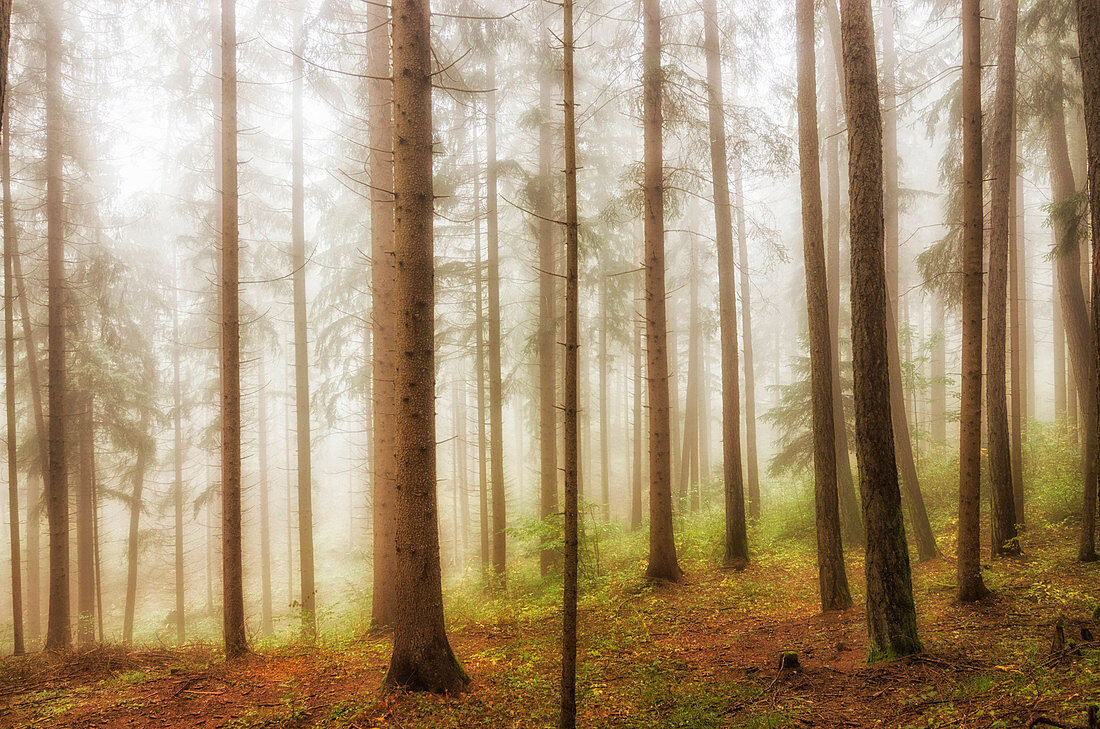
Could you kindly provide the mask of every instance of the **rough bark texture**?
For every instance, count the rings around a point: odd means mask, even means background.
[[[373,559],[372,624],[379,627],[393,625],[397,606],[395,596],[394,483],[394,352],[393,342],[395,322],[393,283],[394,272],[393,243],[394,218],[392,189],[393,185],[392,83],[390,75],[389,7],[382,3],[368,3],[365,7],[369,31],[367,57],[369,109],[370,145],[368,160],[371,184],[371,286],[373,425]]]
[[[299,7],[294,18],[295,49],[292,76],[292,274],[293,300],[295,393],[298,517],[302,636],[309,641],[316,637],[316,626],[312,487],[308,329],[305,284],[304,182],[302,92],[304,71],[302,57],[304,51],[301,24],[301,11]]]
[[[235,0],[222,0],[221,25],[221,248],[220,270],[221,326],[220,376],[221,380],[221,468],[223,635],[226,657],[237,659],[248,651],[244,616],[241,493],[241,406],[240,383],[239,258],[237,139]]]
[[[746,519],[745,486],[743,478],[740,425],[740,405],[734,251],[732,214],[727,166],[728,151],[723,107],[721,53],[716,0],[707,0],[704,4],[704,45],[707,66],[709,131],[718,270],[720,329],[722,368],[723,475],[725,512],[725,554],[727,565],[743,568],[747,563],[747,537],[744,532]]]
[[[429,0],[398,0],[393,5],[391,32],[393,54],[394,288],[395,334],[395,431],[396,477],[395,486],[397,606],[392,656],[385,683],[410,690],[453,693],[461,692],[469,681],[450,648],[444,627],[436,497],[433,214],[430,18]]]
[[[1065,202],[1077,194],[1067,146],[1062,96],[1058,94],[1047,114],[1047,148],[1054,204],[1063,208],[1063,214],[1054,217],[1057,284],[1070,362],[1077,381],[1085,384],[1082,391],[1091,392],[1096,379],[1097,365],[1093,358],[1094,336],[1089,320],[1088,306],[1081,285],[1080,269],[1079,224],[1075,211],[1064,210]],[[1093,398],[1082,398],[1085,441],[1084,477],[1082,519],[1078,556],[1080,561],[1095,561],[1097,557],[1095,546],[1097,495],[1097,412]],[[1067,394],[1068,401],[1076,399],[1076,393],[1071,389]]]
[[[1009,257],[1014,244],[1011,238],[1012,195],[1014,188],[1013,172],[1015,115],[1015,64],[1018,0],[1001,0],[994,116],[989,148],[991,189],[988,271],[986,354],[986,408],[988,441],[988,463],[991,503],[991,553],[996,556],[1020,553],[1014,495],[1015,490],[1008,414],[1008,395],[1006,385],[1006,351]],[[1019,423],[1017,390],[1014,400],[1015,424]]]
[[[980,515],[982,376],[983,201],[980,53],[980,0],[963,0],[961,8],[962,38],[962,82],[960,99],[962,111],[962,363],[960,414],[960,467],[957,560],[957,588],[959,601],[968,602],[983,598],[987,593],[980,570]]]
[[[1087,497],[1084,504],[1095,512],[1095,490],[1097,485],[1094,479],[1100,472],[1100,451],[1096,444],[1097,415],[1100,411],[1100,379],[1096,376],[1100,365],[1100,0],[1076,0],[1076,12],[1084,98],[1085,135],[1087,146],[1087,183],[1091,216],[1092,268],[1091,294],[1092,334],[1091,366],[1092,376],[1091,388],[1085,391],[1082,399],[1089,403],[1093,419],[1090,425],[1092,448],[1087,454],[1090,459],[1086,492],[1092,492],[1091,499]]]
[[[662,83],[661,50],[661,19],[660,0],[642,0],[643,34],[644,197],[646,330],[647,334],[647,389],[649,394],[650,500],[650,533],[647,578],[678,583],[683,575],[677,560],[673,529],[671,467],[669,380],[667,342],[663,196],[664,192],[661,93]],[[738,544],[733,557],[747,559],[747,547]]]
[[[814,0],[798,0],[796,7],[797,93],[799,164],[811,372],[813,449],[818,572],[822,610],[843,610],[853,605],[845,570],[840,528],[836,451],[835,445],[828,288],[825,255],[817,116]]]
[[[60,95],[61,91],[59,3],[47,2],[43,8],[46,66],[46,179],[48,338],[48,435],[47,506],[50,540],[49,602],[46,649],[57,651],[67,649],[71,644],[69,591],[69,504],[65,422],[66,394],[65,305],[66,298],[65,243],[63,235],[61,129]]]
[[[841,26],[848,120],[850,199],[852,334],[857,458],[864,522],[867,530],[865,566],[870,653],[872,658],[895,657],[921,651],[917,631],[910,570],[902,513],[891,421],[887,358],[887,298],[884,255],[882,132],[870,0],[843,0]]]
[[[572,0],[563,0],[563,90],[565,163],[566,267],[565,336],[563,459],[565,475],[564,513],[563,627],[560,728],[575,729],[576,719],[577,602],[578,598],[578,506],[579,488],[578,469],[580,444],[578,426],[579,285],[578,265],[579,257],[579,240],[573,55],[574,49]]]
[[[506,507],[503,458],[503,439],[500,281],[497,191],[497,110],[495,89],[487,93],[486,124],[487,147],[486,182],[488,337],[490,446],[490,478],[492,505],[492,559],[494,579],[499,587],[504,585],[506,562]],[[491,90],[496,83],[495,60],[490,53],[486,71]]]

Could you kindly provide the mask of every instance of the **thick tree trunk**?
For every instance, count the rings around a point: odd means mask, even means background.
[[[495,90],[490,90],[487,95],[486,124],[487,148],[486,181],[488,328],[489,400],[490,436],[490,476],[492,507],[492,560],[495,581],[502,587],[505,582],[506,554],[506,511],[503,454],[503,439],[500,284],[497,190],[497,110]],[[486,71],[491,89],[496,84],[495,59],[490,55]]]
[[[737,325],[732,208],[730,202],[727,158],[728,154],[723,105],[721,54],[716,0],[707,0],[704,4],[704,45],[707,67],[708,99],[708,116],[718,272],[720,332],[722,361],[723,485],[725,516],[725,561],[732,567],[744,567],[747,563],[746,509],[741,450]],[[759,510],[759,491],[753,492],[750,486],[750,506]],[[743,233],[743,211],[739,209],[739,232]],[[742,279],[742,294],[746,297],[748,289]]]
[[[647,338],[647,390],[649,394],[650,431],[650,536],[647,579],[679,582],[683,575],[677,560],[673,528],[671,462],[668,339],[667,335],[664,238],[663,119],[662,115],[661,20],[660,0],[642,0],[643,36],[644,200],[645,256],[645,311]],[[738,543],[734,558],[747,559],[747,548]]]
[[[398,407],[395,414],[396,491],[397,607],[392,658],[385,682],[411,690],[454,693],[464,690],[469,680],[451,650],[444,627],[436,498],[433,213],[430,12],[428,0],[396,0],[390,29],[393,53],[394,245],[395,376],[394,395]]]
[[[578,425],[579,281],[579,238],[573,56],[574,49],[572,0],[563,1],[563,102],[564,114],[566,246],[565,357],[563,389],[563,457],[565,477],[564,512],[563,626],[560,729],[574,729],[576,725],[576,668],[577,646],[578,554],[578,511],[579,489],[578,467],[580,446]]]
[[[840,528],[837,464],[834,431],[833,376],[831,370],[832,347],[830,340],[829,305],[821,196],[820,163],[817,115],[814,0],[797,0],[796,19],[798,139],[807,307],[810,345],[816,527],[819,592],[823,610],[842,610],[852,606],[852,601],[845,570]]]
[[[960,471],[957,556],[957,587],[959,600],[966,603],[977,600],[987,595],[980,569],[980,516],[982,375],[983,204],[980,53],[980,0],[963,0],[961,8],[962,42],[962,82],[960,99],[962,110],[962,366],[960,414]]]
[[[891,422],[887,352],[888,305],[884,255],[882,132],[870,0],[843,0],[841,25],[846,93],[849,148],[852,335],[857,459],[866,536],[867,617],[871,658],[906,655],[922,650],[917,632],[908,553],[905,536]]]
[[[11,193],[9,104],[6,95],[10,30],[11,0],[0,0],[0,110],[3,140],[0,155],[0,174],[2,178],[4,235],[5,397],[6,425],[5,429],[8,485],[13,631],[13,653],[21,656],[25,651],[23,616],[23,598],[20,535],[16,417],[14,308],[13,264],[16,242]],[[28,508],[28,526],[31,515]]]
[[[1079,237],[1080,233],[1077,211],[1064,211],[1054,218],[1057,284],[1072,369],[1078,382],[1083,383],[1082,392],[1091,393],[1097,376],[1097,364],[1093,358],[1094,336],[1090,323],[1087,303],[1081,286]],[[1085,438],[1085,456],[1083,466],[1083,510],[1078,556],[1080,561],[1095,561],[1097,557],[1095,547],[1097,496],[1097,412],[1093,398],[1081,398]],[[1054,204],[1062,206],[1077,193],[1067,147],[1062,95],[1058,94],[1047,113],[1047,148]],[[1076,391],[1069,391],[1066,400],[1076,400]]]
[[[389,6],[385,3],[369,3],[365,6],[368,27],[367,72],[372,78],[368,81],[370,142],[368,158],[371,184],[371,287],[373,423],[372,440],[374,470],[372,515],[373,527],[373,574],[372,625],[381,627],[393,625],[396,613],[394,512],[395,488],[394,423],[395,404],[393,384],[395,352],[393,346],[395,323],[393,283],[394,272],[393,243],[394,216],[392,191],[393,185],[392,83],[390,73]]]
[[[994,556],[1020,553],[1014,494],[1016,490],[1008,412],[1005,351],[1007,328],[1006,324],[1010,249],[1015,247],[1011,238],[1012,198],[1014,188],[1013,165],[1015,154],[1015,62],[1018,6],[1016,0],[1001,0],[994,116],[990,146],[990,184],[989,285],[987,294],[986,373],[986,405],[990,491],[991,552]],[[1019,426],[1018,389],[1014,397],[1014,425]]]
[[[60,95],[61,91],[59,3],[46,3],[43,9],[45,28],[46,189],[48,293],[48,434],[47,505],[50,539],[50,572],[49,607],[46,648],[55,651],[67,650],[71,646],[69,587],[69,496],[66,451],[66,383],[65,304],[67,297],[62,189],[63,184]]]
[[[845,417],[840,362],[841,215],[840,137],[841,133],[837,110],[839,80],[836,73],[835,49],[832,43],[826,43],[826,73],[825,130],[828,135],[825,145],[827,188],[826,242],[831,356],[830,360],[834,431],[842,538],[849,544],[861,544],[864,538],[860,507],[852,472],[848,442],[847,421]],[[827,24],[831,31],[833,24],[830,20]]]
[[[241,429],[238,217],[235,0],[222,0],[221,27],[221,249],[220,277],[221,281],[221,466],[223,637],[227,659],[244,656],[248,649],[244,615],[241,510]]]
[[[304,183],[302,92],[304,70],[302,56],[304,51],[301,24],[301,9],[295,14],[295,51],[293,65],[292,112],[292,241],[295,395],[298,515],[302,634],[307,641],[315,639],[317,631],[315,598],[311,449],[309,364],[305,280]]]
[[[1089,460],[1087,472],[1086,492],[1092,492],[1092,508],[1095,513],[1096,474],[1100,474],[1100,450],[1096,445],[1098,420],[1100,409],[1100,379],[1096,376],[1100,363],[1100,2],[1096,0],[1076,0],[1076,13],[1083,85],[1085,133],[1087,148],[1087,184],[1091,217],[1092,269],[1091,291],[1092,347],[1090,354],[1092,377],[1091,387],[1084,391],[1082,399],[1087,403],[1086,409],[1092,411],[1091,436],[1086,438],[1086,444],[1091,444],[1091,451],[1086,447],[1086,456]],[[1084,505],[1089,506],[1091,500],[1087,497]]]
[[[554,112],[551,94],[552,79],[549,70],[544,68],[539,76],[540,107],[538,212],[540,217],[537,223],[539,266],[539,320],[537,333],[539,396],[540,488],[540,518],[546,520],[553,517],[558,508],[557,420],[556,380],[557,374],[557,352],[556,329],[557,322],[555,233],[553,222],[554,185],[553,180],[553,129],[551,116]],[[559,556],[553,548],[546,546],[540,550],[540,573],[545,577],[559,561]],[[544,28],[543,37],[549,36],[549,30]]]

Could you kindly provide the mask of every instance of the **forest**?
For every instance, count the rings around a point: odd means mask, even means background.
[[[7,506],[0,515],[0,727],[412,728],[1100,727],[1100,0],[344,0],[0,0],[0,216],[3,226],[3,467]]]

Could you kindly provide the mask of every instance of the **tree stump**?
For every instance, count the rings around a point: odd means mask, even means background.
[[[779,671],[786,672],[796,671],[800,669],[799,657],[797,651],[781,651],[779,655]]]

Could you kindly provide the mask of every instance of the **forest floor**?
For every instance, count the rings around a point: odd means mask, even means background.
[[[689,576],[683,586],[646,586],[637,552],[592,582],[581,608],[580,727],[1023,727],[1040,715],[1073,726],[1084,725],[1087,703],[1100,698],[1100,642],[1082,637],[1082,628],[1100,633],[1093,611],[1100,602],[1100,565],[1074,561],[1076,534],[1070,525],[1038,527],[1027,534],[1025,557],[990,563],[985,578],[995,594],[977,605],[963,606],[954,601],[954,561],[949,556],[913,566],[923,654],[897,662],[868,664],[861,563],[855,550],[848,557],[856,608],[822,615],[816,600],[816,567],[807,544],[789,546],[776,539],[744,573],[727,572],[713,566],[717,544],[686,546],[682,557]],[[469,692],[457,697],[411,695],[380,688],[389,653],[388,638],[363,632],[313,648],[297,645],[259,649],[244,660],[225,663],[211,646],[133,650],[106,646],[62,656],[39,654],[0,663],[0,727],[200,727],[234,729],[262,727],[455,727],[548,727],[556,725],[559,636],[556,589],[548,582],[536,600],[514,582],[508,594],[488,598],[467,588],[463,599],[448,597],[451,643],[473,680]],[[780,650],[798,650],[802,670],[780,675],[776,665]],[[1075,646],[1051,655],[1051,636],[1059,619]],[[939,548],[951,556],[955,545],[945,536]]]

